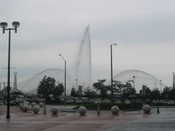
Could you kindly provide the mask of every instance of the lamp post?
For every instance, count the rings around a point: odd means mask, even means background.
[[[133,86],[135,89],[135,80],[136,76],[134,75],[132,76],[133,82]]]
[[[60,54],[59,55],[62,59],[64,62],[64,67],[65,65],[64,70],[64,89],[65,87],[64,91],[64,95],[66,96],[66,65],[67,63],[65,58]]]
[[[9,119],[10,119],[10,58],[11,44],[11,32],[13,29],[16,34],[17,32],[17,28],[19,27],[20,23],[17,21],[16,21],[12,22],[12,24],[13,28],[8,28],[8,23],[6,22],[2,22],[1,21],[0,26],[3,30],[3,33],[5,33],[5,31],[8,31],[9,35],[8,36],[8,66],[7,81],[7,109],[6,118]]]
[[[111,64],[111,94],[113,98],[114,93],[113,88],[113,52],[112,47],[113,45],[116,46],[117,44],[118,43],[115,43],[111,44],[110,45],[110,50]]]

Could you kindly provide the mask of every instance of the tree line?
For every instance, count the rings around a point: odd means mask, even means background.
[[[130,80],[125,83],[123,83],[119,81],[114,81],[113,84],[113,88],[111,88],[111,85],[105,85],[105,81],[107,80],[98,80],[97,82],[93,83],[93,88],[86,88],[83,90],[82,86],[79,86],[78,89],[72,88],[70,96],[79,97],[83,96],[88,97],[100,97],[103,99],[112,97],[112,89],[114,93],[113,97],[118,96],[116,97],[129,98],[133,97],[148,98],[154,100],[164,99],[171,100],[175,100],[175,88],[169,87],[164,87],[163,91],[160,91],[159,88],[153,88],[152,90],[146,85],[142,85],[142,87],[140,91],[138,92],[136,92],[133,81]]]
[[[114,81],[113,83],[113,87],[112,89],[110,85],[106,85],[105,83],[106,81],[104,78],[103,80],[99,80],[93,83],[93,88],[86,88],[80,85],[76,88],[73,87],[71,90],[70,96],[77,97],[85,97],[92,98],[99,97],[103,99],[107,98],[116,97],[129,98],[133,97],[148,98],[154,100],[164,99],[171,100],[175,100],[175,89],[171,87],[165,87],[162,92],[157,88],[151,90],[147,85],[143,85],[140,91],[136,93],[135,84],[134,82],[130,80],[125,83],[123,83],[119,81]],[[38,96],[42,97],[46,99],[46,101],[59,101],[59,97],[63,95],[64,89],[64,87],[62,83],[56,83],[56,81],[54,78],[50,77],[44,76],[42,80],[40,82],[38,86],[37,92]],[[113,89],[114,94],[113,97],[111,93]]]

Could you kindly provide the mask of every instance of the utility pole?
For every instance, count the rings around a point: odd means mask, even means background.
[[[118,44],[114,43],[110,45],[110,51],[111,65],[111,94],[112,98],[114,94],[113,85],[113,52],[112,47],[113,45],[117,45]]]
[[[65,87],[64,92],[65,98],[66,96],[66,81],[67,75],[66,77],[67,72],[66,74],[67,70],[67,63],[65,58],[60,54],[59,55],[62,59],[64,62],[64,89]]]
[[[9,119],[10,119],[10,64],[11,50],[11,32],[13,29],[15,33],[17,33],[17,29],[20,25],[21,24],[17,21],[13,21],[15,22],[12,22],[12,26],[14,26],[12,28],[8,28],[8,23],[6,22],[2,22],[1,21],[0,26],[3,30],[3,32],[4,34],[7,30],[8,32],[8,65],[7,80],[7,107],[6,118]]]

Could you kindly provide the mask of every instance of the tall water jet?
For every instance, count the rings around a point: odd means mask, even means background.
[[[80,85],[84,87],[91,87],[91,70],[92,66],[91,57],[91,44],[90,33],[90,29],[89,24],[86,28],[78,50],[78,54],[75,67],[76,68],[75,71],[75,76],[76,86]]]

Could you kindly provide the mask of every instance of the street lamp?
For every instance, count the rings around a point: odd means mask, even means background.
[[[8,23],[6,22],[2,22],[1,21],[0,26],[3,30],[3,33],[5,33],[5,31],[8,31],[9,35],[8,36],[8,67],[7,82],[7,111],[6,118],[9,119],[10,119],[10,58],[11,44],[11,32],[13,29],[15,33],[17,33],[17,29],[20,25],[21,24],[17,21],[16,21],[12,22],[12,24],[13,28],[6,28],[8,27]]]
[[[135,89],[135,80],[136,76],[134,75],[132,76],[133,82],[133,86]]]
[[[114,93],[113,88],[113,59],[112,46],[116,46],[118,44],[116,43],[112,43],[114,44],[110,44],[110,50],[111,64],[111,92],[112,98]]]
[[[64,72],[64,88],[65,86],[64,93],[65,97],[66,95],[66,60],[60,53],[59,55],[62,59],[64,62],[65,66],[64,69],[65,67]]]

